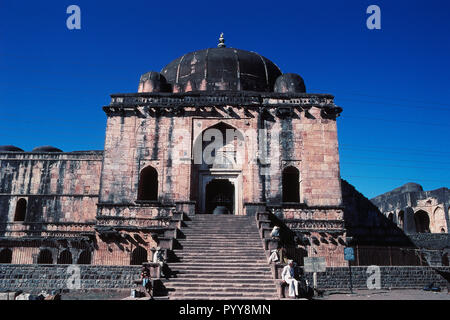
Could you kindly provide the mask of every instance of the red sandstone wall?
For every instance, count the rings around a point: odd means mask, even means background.
[[[336,120],[322,119],[319,108],[311,108],[307,118],[304,111],[295,111],[294,118],[282,119],[275,117],[276,121],[263,121],[271,139],[268,146],[270,163],[263,178],[261,170],[255,159],[258,150],[256,136],[260,118],[256,111],[232,108],[234,113],[240,117],[231,117],[221,109],[217,109],[212,114],[212,108],[206,108],[201,117],[195,114],[194,109],[186,108],[185,114],[171,117],[163,116],[156,117],[150,112],[143,112],[144,117],[135,115],[119,116],[109,116],[106,134],[104,165],[102,175],[102,189],[100,195],[101,202],[128,203],[137,199],[137,190],[140,170],[149,164],[158,170],[158,188],[159,200],[176,201],[198,200],[197,193],[198,180],[191,184],[191,178],[197,178],[191,167],[193,141],[203,130],[220,122],[236,128],[244,134],[247,147],[243,153],[243,164],[236,169],[242,170],[242,203],[263,201],[262,186],[265,179],[266,189],[265,198],[271,202],[281,202],[281,170],[290,164],[300,169],[300,181],[301,201],[309,205],[336,206],[342,204],[339,173],[339,161]]]
[[[102,156],[101,154],[80,154],[62,153],[52,154],[46,153],[42,154],[34,153],[5,153],[0,155],[0,165],[2,169],[0,173],[0,197],[1,201],[0,210],[1,222],[13,222],[16,203],[19,198],[25,198],[27,202],[27,216],[26,221],[33,222],[86,222],[95,220]]]

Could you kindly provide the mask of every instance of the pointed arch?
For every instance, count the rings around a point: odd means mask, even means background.
[[[37,263],[40,264],[53,264],[53,256],[52,252],[48,249],[42,249],[39,253],[37,260]]]
[[[388,214],[388,219],[392,222],[394,222],[394,215],[392,212]]]
[[[440,233],[444,232],[444,234],[447,230],[447,221],[446,221],[444,209],[441,207],[437,207],[434,211],[433,213],[432,220],[430,228],[432,233]]]
[[[137,200],[149,200],[156,201],[158,198],[158,172],[153,166],[148,166],[141,170],[139,178],[138,195]]]
[[[91,264],[91,253],[90,251],[86,249],[87,250],[83,250],[80,254],[77,261],[77,264]]]
[[[429,233],[430,231],[430,221],[428,213],[422,210],[418,210],[414,215],[414,220],[416,228],[416,232],[419,233]]]
[[[138,246],[132,251],[130,264],[133,265],[140,265],[145,262],[147,262],[147,250],[141,246]]]
[[[27,201],[25,198],[21,198],[17,201],[16,205],[14,217],[14,222],[21,222],[25,221],[27,208]]]
[[[64,249],[60,254],[57,261],[57,264],[72,264],[72,255],[69,249]]]
[[[282,196],[283,202],[300,202],[300,175],[299,171],[296,167],[292,166],[288,166],[283,169],[282,174]]]
[[[10,264],[12,261],[12,253],[11,249],[7,248],[5,248],[0,251],[0,263],[6,264]]]
[[[400,229],[404,230],[404,211],[402,210],[400,210],[397,217],[397,224]]]
[[[239,160],[241,143],[246,141],[244,135],[238,128],[221,121],[206,128],[199,133],[194,140],[193,151],[194,164],[209,167],[231,168],[241,164]]]

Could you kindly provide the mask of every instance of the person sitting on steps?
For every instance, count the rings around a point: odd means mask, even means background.
[[[155,252],[153,256],[153,261],[154,263],[158,263],[160,266],[160,276],[163,277],[168,277],[168,272],[166,272],[165,267],[165,260],[164,253],[161,249],[160,247],[157,247]]]
[[[286,265],[283,269],[281,276],[282,280],[289,285],[289,296],[293,298],[298,297],[299,295],[298,284],[299,284],[298,280],[295,279],[295,269],[293,260],[288,260],[288,265]]]
[[[142,269],[141,274],[142,282],[142,286],[143,286],[145,291],[147,292],[150,297],[152,297],[152,287],[150,274],[150,270],[145,266],[143,266]]]

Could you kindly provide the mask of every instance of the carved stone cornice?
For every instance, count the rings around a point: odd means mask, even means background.
[[[296,231],[306,231],[310,232],[314,231],[339,232],[345,232],[344,225],[344,220],[316,220],[310,219],[306,220],[292,219],[284,219],[283,221],[291,230]]]
[[[262,112],[267,112],[267,108],[275,109],[277,114],[284,117],[292,114],[293,107],[305,110],[315,107],[323,109],[323,115],[327,117],[336,117],[343,109],[334,105],[334,96],[327,94],[315,94],[269,93],[247,92],[234,92],[225,91],[221,92],[172,93],[143,93],[121,94],[111,94],[111,104],[102,108],[109,116],[117,115],[122,116],[134,114],[142,117],[142,113],[136,107],[148,107],[148,112],[158,116],[165,112],[176,115],[182,115],[184,112],[184,107],[216,107],[231,106],[253,108]]]

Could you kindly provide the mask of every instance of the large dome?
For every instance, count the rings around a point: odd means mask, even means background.
[[[266,58],[254,52],[224,47],[211,48],[188,53],[176,59],[163,68],[161,73],[169,84],[171,84],[173,92],[204,91],[213,91],[220,90],[273,92],[274,85],[277,78],[282,74],[279,68],[272,62]]]

